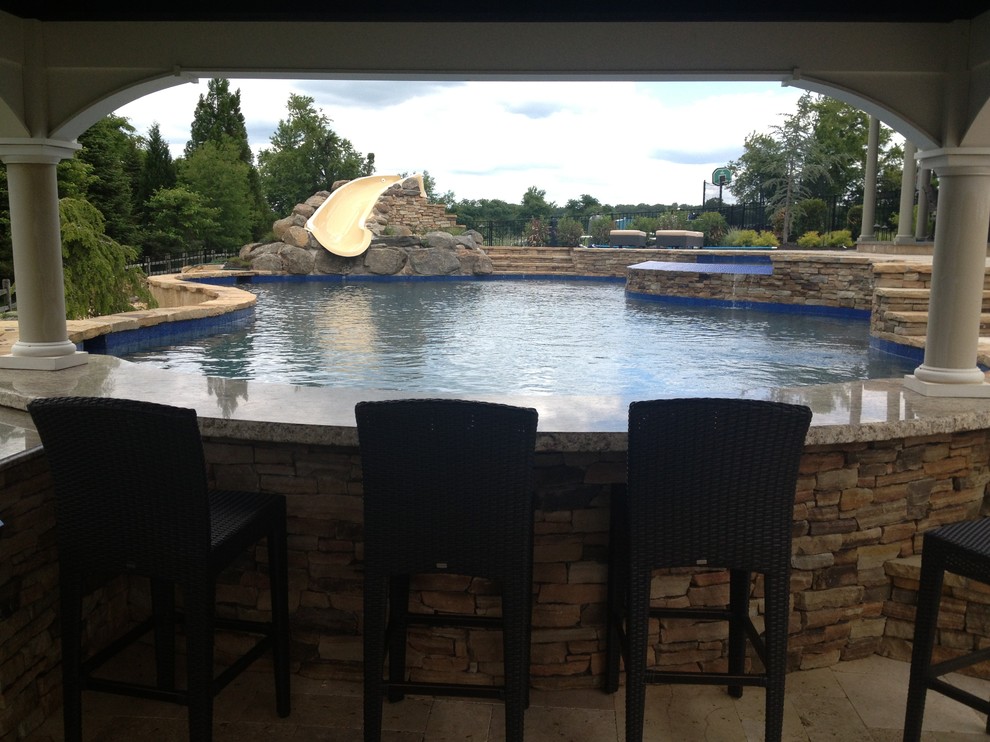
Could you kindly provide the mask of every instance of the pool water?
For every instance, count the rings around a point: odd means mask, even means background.
[[[914,370],[917,362],[869,348],[868,321],[736,308],[685,306],[626,296],[623,282],[531,280],[455,281],[268,282],[238,286],[258,295],[254,318],[238,328],[170,347],[153,349],[122,356],[129,361],[209,376],[311,386],[343,387],[451,394],[614,395],[631,398],[694,395],[741,396],[752,390],[901,376]]]

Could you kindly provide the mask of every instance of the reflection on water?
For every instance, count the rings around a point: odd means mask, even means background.
[[[243,287],[259,296],[253,324],[176,346],[130,354],[127,360],[218,377],[315,386],[334,386],[439,393],[618,395],[633,397],[714,394],[735,396],[757,388],[804,386],[876,378],[900,377],[918,364],[869,349],[868,322],[740,309],[688,307],[626,297],[622,283],[526,280],[522,281],[434,281],[334,283],[308,282],[266,283]]]

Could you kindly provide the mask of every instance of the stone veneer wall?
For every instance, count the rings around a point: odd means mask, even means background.
[[[985,494],[990,476],[990,429],[878,441],[805,447],[797,493],[794,522],[790,669],[809,669],[877,653],[909,659],[911,607],[910,558],[919,551],[923,530],[987,513]],[[308,674],[355,679],[360,676],[362,606],[361,479],[357,449],[207,439],[210,479],[219,486],[284,493],[288,500],[293,660]],[[537,455],[537,495],[534,585],[532,686],[550,689],[600,686],[604,656],[604,613],[609,495],[612,485],[624,481],[624,452],[566,453],[540,450]],[[52,498],[43,456],[33,452],[3,467],[0,509],[7,522],[0,537],[0,569],[2,573],[0,640],[0,741],[21,739],[60,703],[57,600]],[[416,636],[411,654],[415,677],[489,683],[500,669],[497,634],[444,631]],[[657,663],[719,665],[725,633],[701,625],[665,628],[665,643],[653,649]],[[496,602],[486,584],[453,576],[425,578],[415,583],[415,599],[423,610],[466,607],[487,612]],[[728,579],[723,572],[675,570],[654,579],[655,598],[682,604],[712,603],[725,599]],[[222,613],[254,616],[268,609],[267,578],[249,559],[240,571],[225,575],[217,595]],[[970,604],[957,597],[942,636],[941,654],[990,641],[986,589]],[[103,586],[104,602],[89,602],[88,642],[95,645],[128,617],[119,583]],[[130,605],[146,606],[146,594],[132,591]],[[752,610],[761,609],[758,586]],[[219,643],[221,653],[237,645]]]
[[[873,267],[868,259],[836,261],[834,257],[807,253],[789,253],[764,256],[772,262],[773,274],[700,273],[691,271],[657,270],[629,268],[626,288],[628,292],[701,299],[731,299],[735,301],[830,307],[870,312],[874,283]],[[684,260],[678,255],[679,260],[659,259],[666,262],[695,263],[694,259]],[[732,262],[732,257],[725,256],[726,262]]]

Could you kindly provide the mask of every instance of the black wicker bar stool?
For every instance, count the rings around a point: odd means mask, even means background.
[[[189,739],[193,742],[210,742],[213,729],[213,698],[240,672],[271,648],[273,657],[276,713],[284,717],[290,713],[288,594],[285,498],[279,495],[209,489],[203,448],[195,410],[123,399],[66,397],[35,400],[28,405],[48,462],[54,485],[60,596],[64,732],[66,742],[82,741],[82,690],[87,689],[178,703],[188,707]],[[84,656],[82,608],[84,594],[117,574],[149,579],[153,614],[89,657]],[[216,617],[214,604],[217,576],[261,540],[267,544],[272,606],[270,622]],[[151,630],[154,634],[155,682],[100,671],[107,661]],[[214,633],[217,628],[261,636],[242,656],[215,675]],[[177,628],[181,624],[185,640],[185,688],[175,682]],[[182,598],[181,611],[176,610],[176,591]]]
[[[642,740],[647,683],[727,685],[731,696],[740,697],[744,685],[766,687],[766,742],[779,742],[782,732],[789,608],[789,585],[794,503],[800,459],[812,415],[808,407],[755,400],[692,398],[634,402],[629,406],[627,485],[613,495],[607,606],[606,692],[619,690],[620,659],[624,659],[626,676],[626,741]],[[650,616],[660,618],[662,627],[674,619],[728,622],[727,672],[702,666],[692,671],[666,670],[647,665]],[[730,582],[728,606],[650,607],[650,585],[654,569],[690,567],[728,569]],[[750,616],[751,574],[763,574],[765,632],[761,637]],[[763,671],[747,670],[746,644],[751,644],[763,665]]]
[[[990,517],[940,527],[923,533],[921,571],[915,623],[909,685],[903,738],[904,742],[920,742],[927,691],[932,690],[990,716],[990,701],[976,696],[942,679],[944,675],[990,659],[990,647],[933,664],[932,659],[937,630],[937,622],[945,572],[951,573],[986,584],[990,584]],[[986,729],[990,734],[990,717]]]
[[[466,400],[412,399],[358,403],[355,408],[364,486],[364,741],[378,742],[381,736],[383,696],[398,702],[407,692],[440,695],[495,697],[504,700],[507,742],[521,742],[529,693],[533,528],[533,464],[538,415],[535,409]],[[504,684],[499,685],[417,682],[406,673],[407,628],[412,624],[496,629],[502,632]],[[431,574],[467,575],[491,580],[502,591],[500,616],[427,614],[409,611],[410,575]]]

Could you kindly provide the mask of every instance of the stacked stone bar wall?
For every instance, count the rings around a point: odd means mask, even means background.
[[[910,572],[926,529],[986,514],[990,429],[869,442],[807,447],[802,460],[794,517],[790,669],[809,669],[878,653],[907,660],[916,584]],[[361,672],[362,588],[362,491],[358,449],[208,439],[209,475],[215,485],[281,493],[288,499],[293,667],[312,676],[358,680]],[[610,491],[624,479],[624,452],[569,452],[540,451],[537,455],[537,504],[535,524],[532,685],[547,689],[601,686],[603,662]],[[53,497],[42,453],[31,453],[4,465],[0,504],[6,523],[0,535],[1,608],[0,635],[0,741],[20,739],[60,704],[57,587]],[[500,671],[498,635],[445,630],[413,636],[412,674],[425,679],[495,683]],[[938,652],[949,653],[990,642],[990,590],[970,585],[955,591]],[[147,607],[147,594],[141,585],[105,584],[87,604],[87,644],[94,648]],[[223,575],[218,593],[219,611],[226,615],[265,616],[270,604],[263,545],[235,571]],[[657,664],[715,666],[722,662],[724,634],[708,625],[668,626],[652,650]],[[499,609],[496,590],[482,581],[445,576],[416,580],[413,597],[419,610],[471,609],[482,613]],[[725,599],[726,574],[716,571],[673,570],[655,576],[654,598],[682,604],[706,604]],[[232,637],[218,642],[221,658],[239,648]],[[751,610],[758,617],[763,594],[756,582]]]

